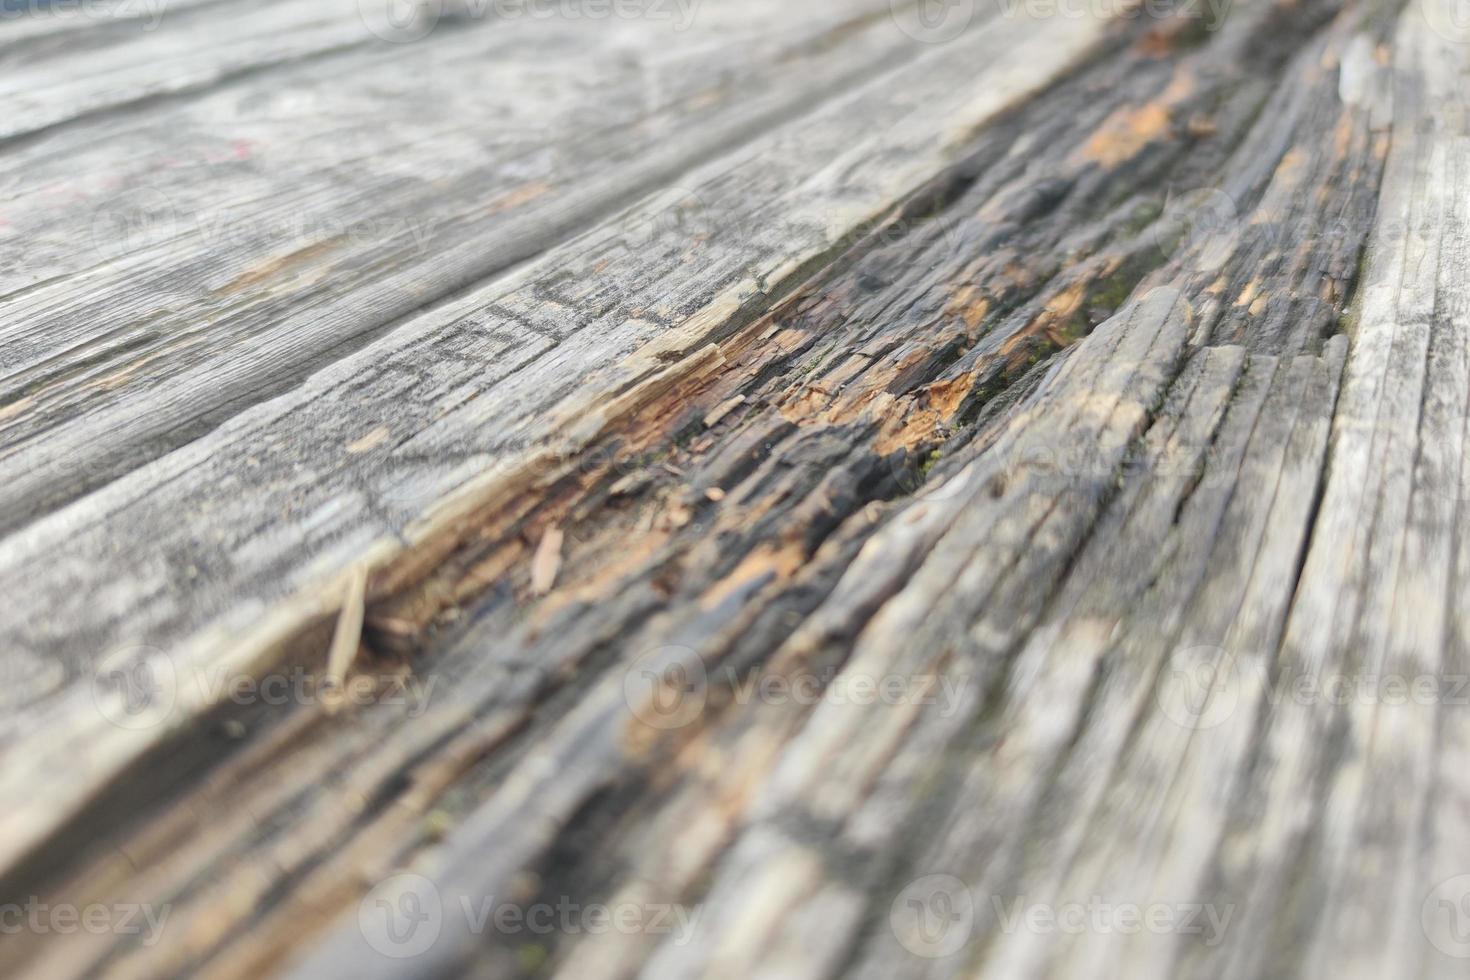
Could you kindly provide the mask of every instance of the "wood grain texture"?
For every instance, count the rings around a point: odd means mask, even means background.
[[[13,283],[5,323],[5,395],[16,407],[4,420],[7,528],[39,515],[200,435],[256,402],[291,389],[316,370],[546,249],[744,137],[804,112],[860,73],[882,68],[920,47],[888,26],[852,36],[853,45],[809,60],[791,56],[872,12],[829,2],[785,23],[790,32],[774,38],[736,36],[706,59],[712,40],[728,33],[728,18],[707,18],[703,33],[661,20],[630,22],[611,32],[585,21],[483,23],[430,35],[422,45],[389,45],[242,80],[129,126],[127,118],[41,141],[21,153],[23,172],[7,214]],[[401,88],[340,84],[354,77],[412,80]],[[600,85],[612,108],[593,114],[583,96]],[[570,92],[554,83],[581,70],[591,79]],[[60,159],[75,176],[64,188],[49,173]],[[54,195],[78,193],[84,201],[58,212]]]
[[[1470,47],[1448,3],[1237,2],[1219,24],[1192,7],[1110,18],[999,4],[944,44],[915,40],[907,8],[830,2],[749,20],[710,2],[672,43],[656,22],[454,22],[412,45],[367,45],[295,65],[276,62],[132,109],[117,103],[2,151],[29,161],[98,140],[78,173],[102,174],[130,144],[164,152],[148,126],[176,126],[184,145],[216,145],[240,130],[221,106],[286,88],[340,123],[339,138],[300,152],[281,133],[249,167],[220,162],[158,182],[175,200],[250,199],[253,233],[215,248],[194,227],[102,264],[64,234],[21,262],[0,316],[7,347],[0,438],[10,451],[0,558],[7,696],[0,778],[0,891],[57,903],[147,903],[170,912],[159,942],[114,933],[6,938],[0,969],[39,976],[1086,977],[1460,976],[1465,826],[1466,462]],[[423,251],[368,237],[303,250],[262,216],[303,205],[322,220],[432,218]],[[596,905],[642,917],[630,929],[510,924],[485,917],[506,904],[516,912]],[[12,214],[80,229],[90,206],[47,203],[45,180],[27,177]],[[428,909],[432,943],[406,947],[381,914]],[[649,65],[673,55],[677,85],[631,107]],[[556,79],[513,94],[475,89],[538,66]],[[529,128],[487,145],[476,127],[497,117]],[[223,39],[200,55],[226,73],[239,51]],[[225,3],[193,11],[199,25],[243,13]],[[419,71],[423,103],[394,91]],[[146,157],[117,186],[145,187]],[[46,469],[56,453],[88,475]]]
[[[1097,25],[1073,20],[1051,36],[1012,22],[1004,32],[976,33],[964,46],[937,48],[897,76],[854,91],[820,117],[804,119],[713,165],[693,182],[713,226],[731,228],[731,251],[707,241],[704,261],[689,261],[690,239],[678,234],[633,247],[653,216],[676,210],[689,192],[673,190],[550,253],[508,280],[486,286],[314,375],[313,383],[240,415],[202,440],[11,536],[1,560],[7,582],[35,581],[35,562],[44,552],[59,584],[107,554],[132,553],[136,562],[111,598],[96,590],[73,597],[92,611],[84,617],[57,605],[56,587],[36,588],[33,613],[14,608],[7,645],[66,660],[87,675],[125,646],[152,648],[189,672],[193,648],[211,669],[255,669],[279,644],[334,609],[343,589],[329,580],[344,561],[381,565],[416,542],[428,559],[456,536],[463,517],[516,491],[550,448],[565,457],[620,406],[634,407],[649,373],[678,374],[677,359],[706,347],[858,227],[887,211],[896,195],[948,164],[962,131],[1009,106],[1014,97],[1001,81],[1025,59],[1048,57],[1060,69],[1094,38]],[[12,733],[31,728],[31,712],[59,712],[76,720],[63,726],[82,745],[115,726],[98,712],[86,684],[46,691],[12,715]],[[197,684],[185,684],[160,723],[102,739],[110,750],[131,755],[206,706]],[[28,826],[51,827],[63,798],[40,799],[18,767],[11,842],[24,847]],[[353,452],[366,435],[386,423],[395,435],[376,452]],[[853,144],[850,121],[854,112],[877,124],[872,139]],[[210,595],[175,588],[180,576],[211,581]],[[478,479],[445,505],[434,501],[476,473]],[[290,524],[261,523],[261,514],[299,514]],[[972,80],[976,51],[996,61]],[[84,781],[52,785],[62,795],[92,786]],[[266,616],[261,602],[293,594]],[[50,769],[41,755],[21,750],[17,756]],[[420,359],[426,347],[445,354],[430,365]],[[76,758],[74,748],[54,743],[48,751]],[[117,536],[131,527],[138,550]],[[1015,46],[1016,37],[1034,38],[1035,49]],[[769,226],[778,234],[741,234]]]

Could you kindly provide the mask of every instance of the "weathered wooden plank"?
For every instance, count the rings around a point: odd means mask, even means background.
[[[692,184],[730,237],[697,266],[689,263],[686,240],[628,247],[646,228],[643,212],[625,215],[510,277],[399,330],[384,342],[318,373],[311,386],[237,417],[212,434],[5,540],[5,578],[16,586],[7,648],[60,658],[82,673],[83,684],[38,690],[36,700],[12,714],[6,783],[16,791],[6,817],[12,861],[55,828],[59,818],[99,789],[95,778],[131,760],[209,706],[192,669],[256,672],[277,655],[276,645],[318,622],[340,603],[339,569],[364,561],[377,565],[409,541],[425,542],[420,561],[452,543],[462,520],[520,485],[494,469],[495,458],[522,457],[521,473],[538,458],[520,447],[570,421],[573,446],[596,434],[582,403],[600,404],[605,422],[642,403],[637,391],[610,401],[673,357],[696,353],[738,324],[745,308],[778,295],[857,228],[885,212],[896,198],[953,162],[966,134],[1063,69],[1097,40],[1099,24],[1091,19],[1032,25],[1011,19],[989,32],[977,31],[845,96],[829,107],[697,172]],[[148,728],[121,729],[98,711],[90,677],[101,662],[89,655],[139,643],[154,645],[185,679]],[[132,553],[128,578],[81,596],[69,610],[35,576],[41,555],[60,583],[118,552]],[[403,517],[478,472],[481,482],[425,525],[404,527]],[[47,757],[87,761],[77,780],[37,794],[31,767],[56,770]],[[574,311],[553,305],[565,282],[583,284],[572,333],[557,325]],[[444,444],[479,438],[493,432],[492,456],[442,453]],[[351,449],[385,422],[395,431],[379,453]],[[424,349],[457,352],[425,375],[414,364]],[[43,749],[24,734],[38,724],[68,734]],[[420,428],[437,455],[421,462],[409,437]],[[299,513],[293,527],[262,526],[261,514]],[[649,213],[662,214],[684,197],[677,189],[655,200]],[[496,400],[506,410],[499,418],[484,417],[475,394]],[[36,583],[33,611],[23,612],[19,586]],[[212,597],[178,586],[192,580],[211,581]],[[498,350],[508,358],[487,374],[483,361]],[[264,602],[294,594],[298,597],[264,615]],[[699,355],[688,367],[662,369],[675,378],[704,362]],[[854,141],[854,119],[864,119],[867,135]],[[230,499],[242,504],[232,517],[219,505]],[[418,478],[404,500],[405,475]],[[64,717],[57,730],[40,719]],[[325,592],[297,591],[320,582]]]
[[[1366,975],[1390,970],[1432,976],[1456,974],[1456,946],[1433,896],[1438,882],[1455,877],[1464,839],[1462,822],[1452,815],[1458,779],[1439,767],[1440,741],[1452,747],[1462,740],[1463,706],[1455,694],[1464,665],[1464,644],[1451,625],[1465,540],[1456,515],[1463,458],[1465,325],[1463,217],[1462,109],[1463,39],[1443,30],[1445,10],[1406,12],[1395,42],[1394,137],[1343,390],[1333,425],[1332,452],[1319,514],[1294,600],[1278,673],[1284,681],[1311,683],[1307,696],[1285,696],[1265,727],[1263,752],[1275,765],[1261,771],[1252,788],[1252,834],[1229,869],[1251,886],[1250,925],[1271,921],[1289,898],[1279,890],[1284,868],[1311,882],[1296,903],[1313,906],[1291,942],[1309,941],[1303,959],[1323,975]],[[1315,787],[1309,802],[1300,798],[1306,781]],[[1316,844],[1296,859],[1309,832]]]
[[[749,763],[750,768],[728,778],[731,791],[744,779],[761,778],[760,774],[775,771],[770,784],[758,796],[759,802],[749,819],[752,824],[735,847],[726,853],[712,892],[701,890],[703,914],[707,917],[725,915],[706,937],[708,941],[681,947],[666,944],[661,957],[653,961],[657,969],[722,975],[749,972],[760,967],[791,970],[797,973],[823,973],[843,962],[843,939],[830,937],[821,943],[812,943],[803,928],[799,907],[817,907],[826,911],[823,921],[824,929],[843,933],[849,942],[866,940],[864,957],[890,949],[896,956],[887,958],[874,968],[875,974],[891,975],[895,972],[922,972],[926,966],[940,966],[940,973],[956,968],[953,962],[946,969],[939,963],[915,958],[912,951],[896,947],[891,935],[883,929],[881,919],[885,912],[888,899],[901,897],[898,891],[903,879],[873,878],[860,875],[854,883],[850,863],[856,854],[857,859],[896,852],[903,854],[909,850],[888,835],[905,835],[908,826],[900,819],[916,807],[915,781],[931,786],[936,767],[941,773],[953,771],[962,788],[943,791],[947,812],[962,813],[975,805],[973,799],[967,804],[964,782],[967,778],[977,784],[973,792],[985,791],[985,796],[993,796],[997,789],[996,781],[1010,774],[1018,788],[1031,794],[1032,804],[1017,808],[1014,832],[1024,835],[1027,825],[1034,822],[1038,806],[1048,800],[1049,787],[1032,780],[1032,773],[1049,770],[1045,763],[1028,764],[1024,757],[1015,759],[1015,765],[1003,765],[999,759],[990,767],[974,770],[974,755],[960,754],[951,765],[934,761],[940,746],[933,740],[936,727],[943,731],[946,723],[936,720],[932,713],[921,712],[911,718],[902,714],[894,720],[895,727],[876,725],[870,712],[848,710],[851,726],[844,728],[831,723],[844,713],[837,708],[824,704],[815,717],[807,722],[797,742],[779,761],[755,747],[770,739],[769,729],[765,740],[745,741],[745,753],[736,753]],[[1231,624],[1230,620],[1232,604],[1227,597],[1232,591],[1236,596],[1256,591],[1265,594],[1273,576],[1293,567],[1302,548],[1312,516],[1313,494],[1291,493],[1292,488],[1311,487],[1317,482],[1325,455],[1326,423],[1334,402],[1337,373],[1341,366],[1344,344],[1338,340],[1328,345],[1323,357],[1306,356],[1295,359],[1288,370],[1284,365],[1279,369],[1273,357],[1264,355],[1252,369],[1253,382],[1244,384],[1239,390],[1245,407],[1241,416],[1227,421],[1221,437],[1226,440],[1218,451],[1219,459],[1211,463],[1200,486],[1209,491],[1194,497],[1196,481],[1187,475],[1180,475],[1168,468],[1143,466],[1141,479],[1127,470],[1125,486],[1156,487],[1155,477],[1161,474],[1169,478],[1168,485],[1173,487],[1174,501],[1163,498],[1161,509],[1166,513],[1179,507],[1181,499],[1190,499],[1197,514],[1175,527],[1163,522],[1140,519],[1136,526],[1142,534],[1145,528],[1167,529],[1174,544],[1154,566],[1154,576],[1163,572],[1180,576],[1178,580],[1168,579],[1147,606],[1157,613],[1140,617],[1131,640],[1123,640],[1125,650],[1142,643],[1151,648],[1155,665],[1168,664],[1174,636],[1180,636],[1177,624],[1161,635],[1157,615],[1178,616],[1181,609],[1197,608],[1201,620],[1192,630],[1216,630],[1224,626],[1231,637],[1247,636],[1269,638],[1280,634],[1290,590],[1269,592],[1270,603],[1243,607],[1244,618]],[[1027,547],[1023,549],[995,528],[1005,524],[979,517],[967,526],[962,513],[949,533],[959,535],[962,527],[974,528],[969,533],[989,534],[990,548],[971,554],[957,547],[952,549],[950,561],[962,561],[965,565],[936,567],[928,581],[919,578],[925,573],[922,565],[915,573],[913,564],[899,556],[869,547],[872,553],[867,562],[861,562],[848,572],[845,580],[856,594],[845,611],[840,606],[828,617],[820,616],[812,621],[811,630],[816,634],[838,644],[858,610],[870,609],[875,602],[883,604],[883,609],[867,629],[872,630],[881,622],[885,632],[866,636],[870,645],[859,645],[858,658],[866,648],[871,659],[859,668],[855,663],[849,670],[869,677],[884,673],[883,666],[895,669],[902,676],[913,676],[913,665],[904,662],[910,652],[927,651],[930,655],[959,641],[970,647],[971,652],[961,658],[961,663],[985,663],[987,651],[992,657],[1026,634],[1026,620],[1015,623],[1018,604],[1025,608],[1026,596],[1047,580],[1048,556],[1065,552],[1067,535],[1051,540],[1044,534],[1027,539]],[[1050,632],[1038,631],[1036,653],[1055,660],[1058,670],[1070,669],[1071,684],[1078,699],[1078,718],[1095,718],[1097,724],[1110,726],[1114,736],[1113,743],[1121,748],[1128,744],[1128,737],[1139,711],[1147,714],[1157,702],[1152,683],[1157,665],[1151,670],[1145,661],[1111,682],[1117,685],[1118,703],[1089,704],[1099,692],[1092,689],[1091,671],[1065,648],[1058,650],[1049,639]],[[1122,816],[1127,813],[1118,809],[1120,802],[1139,798],[1138,792],[1125,783],[1124,788],[1107,792],[1109,770],[1096,771],[1098,756],[1107,757],[1109,743],[1095,731],[1079,737],[1065,725],[1060,727],[1052,711],[1056,706],[1053,692],[1030,690],[1026,698],[1016,698],[1015,705],[1030,707],[1040,728],[1036,734],[1047,733],[1041,744],[1050,743],[1055,751],[1064,751],[1075,745],[1087,751],[1070,764],[1077,767],[1073,780],[1086,776],[1086,784],[1091,786],[1092,808],[1103,807],[1099,814],[1113,813]],[[951,872],[974,862],[976,854],[995,855],[998,860],[1004,855],[1019,856],[1031,852],[1024,838],[1010,841],[1010,848],[998,841],[975,841],[973,832],[994,827],[984,821],[965,820],[954,824],[953,839],[936,845],[932,854],[916,867],[909,865],[913,873],[943,869]],[[1210,744],[1203,738],[1198,744],[1178,737],[1180,723],[1168,715],[1167,709],[1154,712],[1152,721],[1159,749],[1172,756],[1186,746],[1200,757],[1207,759],[1224,750],[1226,758],[1245,759],[1252,745],[1250,715],[1242,710],[1236,724],[1224,731]],[[1092,947],[1079,944],[1068,947],[1060,954],[1054,937],[1020,936],[1010,945],[1021,957],[1019,962],[1011,960],[1008,952],[997,953],[1002,958],[991,965],[998,975],[1007,975],[1006,964],[1017,965],[1028,961],[1038,968],[1042,959],[1054,966],[1070,962],[1074,971],[1086,972],[1097,962],[1098,944],[1120,943],[1127,938],[1115,935],[1101,937],[1092,935]],[[489,877],[468,887],[465,893],[472,895],[481,894],[477,886],[508,887],[511,878],[495,879],[494,874],[513,875],[513,867],[486,866],[484,858],[502,853],[493,837],[473,836],[467,833],[460,841],[462,851],[451,850],[444,860],[445,876],[440,879],[451,899],[467,887],[457,876],[467,867],[465,856],[473,854],[480,858],[479,868]],[[1192,797],[1204,797],[1203,805],[1210,806],[1216,787],[1209,778],[1216,770],[1210,765],[1197,763],[1181,770],[1198,776],[1194,788],[1181,779],[1174,786],[1174,810],[1185,829],[1199,834],[1208,846],[1212,832],[1218,838],[1224,814],[1216,816],[1213,822],[1202,822],[1196,829],[1191,821],[1194,812],[1188,802]],[[1237,385],[1231,379],[1242,359],[1238,351],[1228,360],[1218,362],[1224,373],[1215,372],[1219,379],[1203,388],[1211,397],[1194,396],[1181,398],[1180,405],[1195,405],[1199,421],[1191,424],[1195,433],[1209,432],[1219,417],[1219,407]],[[1123,950],[1143,972],[1166,973],[1183,952],[1177,935],[1165,941],[1126,943]],[[1232,564],[1226,564],[1206,578],[1213,558],[1208,549],[1200,550],[1196,542],[1215,540],[1230,543],[1237,541],[1265,540],[1261,528],[1274,523],[1281,537],[1269,539],[1271,546],[1258,556],[1249,556],[1248,549],[1238,555]],[[1119,571],[1130,566],[1116,564],[1110,547],[1120,543],[1105,536],[1096,542],[1095,564],[1099,574],[1095,580],[1099,605],[1109,609],[1115,617],[1119,610],[1118,597],[1112,588]],[[942,537],[926,536],[923,530],[931,519],[927,514],[915,513],[911,522],[896,521],[888,527],[894,541],[910,540],[921,554],[933,553],[935,562],[943,552]],[[942,625],[953,620],[929,606],[936,595],[943,597],[940,602],[956,604],[961,608],[996,610],[985,621],[971,626],[964,639],[952,632],[953,627]],[[1065,874],[1071,856],[1085,858],[1087,841],[1084,836],[1091,826],[1089,819],[1072,819],[1073,810],[1065,809],[1054,819],[1061,821],[1060,828],[1075,838],[1070,848],[1057,855],[1060,871]],[[500,804],[488,807],[481,817],[488,822],[480,827],[501,826],[495,822],[515,812],[514,797],[548,802],[557,799],[551,786],[543,786],[540,794],[519,785],[516,793],[506,796]],[[612,739],[574,738],[575,724],[570,720],[565,724],[569,746],[576,745],[575,753],[569,749],[565,754],[550,753],[556,764],[574,764],[594,745],[600,745]],[[1176,876],[1182,874],[1184,883],[1198,887],[1202,885],[1202,868],[1208,865],[1210,851],[1206,848],[1198,855],[1185,846],[1185,855],[1199,858],[1193,874],[1186,873],[1189,862],[1165,869]],[[845,846],[830,849],[812,844],[808,836],[818,828],[826,828],[829,834],[836,824],[847,828]],[[969,568],[978,586],[994,575],[1005,574],[1014,585],[1008,590],[990,594],[987,602],[985,591],[969,587],[965,573],[957,568]],[[886,602],[882,586],[874,587],[874,581],[904,583],[898,595],[909,594],[916,610],[905,615],[902,604],[896,607]],[[1081,618],[1075,628],[1079,639],[1091,630],[1108,647],[1118,642],[1117,629]],[[515,854],[545,846],[527,835],[556,831],[537,831],[518,824],[514,830],[507,825],[505,831],[514,834]],[[998,890],[1008,884],[1014,886],[1014,866],[1010,871],[998,866],[993,879],[985,883],[996,887],[974,889],[976,895],[1016,894]],[[1136,827],[1117,828],[1104,821],[1109,832],[1097,834],[1096,844],[1117,846],[1117,842],[1135,839]],[[1025,743],[1025,729],[1018,733],[1012,726],[997,721],[994,730],[1003,734],[1009,752],[1019,752]],[[1030,507],[1019,510],[1022,522],[1068,519],[1065,507],[1059,512],[1036,511]],[[1275,478],[1289,489],[1285,496],[1259,493],[1255,480],[1271,478],[1276,473],[1282,474]],[[1151,896],[1163,896],[1165,891],[1144,887],[1141,895],[1110,889],[1106,892],[1117,901],[1132,899],[1145,901]],[[1364,133],[1371,130],[1370,116],[1353,106],[1342,110]],[[1316,64],[1325,56],[1319,50],[1303,54],[1297,65],[1302,71],[1314,74]],[[1065,891],[1059,895],[1054,886],[1044,889],[1032,881],[1032,895],[1041,900],[1066,898]],[[1343,51],[1352,42],[1351,30],[1337,31],[1328,50]],[[1122,461],[1119,456],[1112,466],[1104,465],[1100,470],[1084,469],[1083,473],[1090,481],[1114,472]],[[689,750],[690,763],[696,766],[714,750],[710,745],[697,743],[699,748]],[[809,652],[814,642],[792,643],[804,652],[792,658],[799,663],[821,662]],[[863,911],[865,907],[880,918],[876,931],[870,934],[857,931],[866,921]],[[1245,239],[1237,251],[1249,256],[1258,243],[1249,241],[1248,234],[1232,228],[1231,236]],[[1166,767],[1162,771],[1142,767],[1133,778],[1145,777],[1151,781],[1159,776],[1167,776],[1172,771]],[[556,771],[528,756],[524,764],[526,773]],[[1033,418],[1043,429],[1036,436],[1040,438],[1048,420],[1058,425],[1056,413],[1038,412]],[[928,739],[917,733],[907,733],[905,729],[919,720],[920,714],[930,735]],[[866,760],[870,769],[860,772],[838,763],[843,760]],[[628,875],[630,879],[652,873],[653,865],[643,862]],[[339,940],[348,946],[362,941],[352,930],[344,930]],[[894,738],[908,739],[908,754],[895,755]],[[1325,85],[1315,89],[1321,96],[1336,101],[1335,86]],[[511,948],[497,944],[486,956],[511,956]],[[726,643],[736,625],[732,624],[716,634],[723,639],[705,641]],[[1293,173],[1294,167],[1286,166],[1277,176],[1295,182],[1299,175]],[[707,808],[710,789],[700,789],[697,785],[689,791],[697,798],[705,798]],[[589,706],[589,714],[579,717],[582,724],[592,724],[595,731],[597,717]],[[631,846],[623,855],[636,860],[648,851]],[[576,958],[572,961],[583,969],[600,958],[595,955],[590,958]],[[973,718],[980,707],[980,700],[971,700],[965,718]],[[991,454],[1011,448],[1002,440],[987,447]],[[1169,565],[1184,559],[1193,570],[1187,574]],[[715,656],[719,647],[703,646],[700,651],[701,658]],[[925,502],[929,511],[950,506],[942,498],[936,502]],[[1214,490],[1222,479],[1226,490],[1237,484],[1240,489],[1236,494]],[[1124,657],[1123,652],[1113,652],[1119,666],[1128,665],[1133,658]],[[1136,856],[1119,855],[1118,866],[1125,869]],[[1139,571],[1141,584],[1149,583],[1148,564]],[[883,892],[877,886],[888,880],[894,880],[893,891]],[[677,642],[681,637],[678,632],[664,632],[664,639]],[[344,956],[343,949],[338,948],[323,954],[327,958]],[[1185,449],[1185,455],[1198,455],[1202,448],[1197,442],[1194,447]],[[878,744],[866,751],[856,748],[868,739]],[[1192,601],[1189,596],[1201,589],[1203,578],[1206,583],[1200,599]],[[1084,390],[1092,390],[1085,373],[1079,375]],[[680,848],[688,848],[688,834],[678,837]],[[1034,450],[1018,454],[1022,461],[1038,454]],[[954,581],[960,587],[947,591],[942,585]],[[688,808],[681,812],[686,822],[694,818]],[[1234,517],[1225,517],[1227,504],[1233,505]],[[587,779],[597,770],[594,764],[584,771]],[[612,760],[600,755],[596,761],[604,766]],[[962,739],[958,747],[968,748],[975,743]],[[1301,415],[1294,419],[1292,409],[1302,405]],[[1361,141],[1370,152],[1370,162],[1373,140]],[[1288,338],[1289,350],[1302,341]],[[789,904],[783,905],[776,896],[789,896]],[[491,963],[507,966],[509,961],[491,959]],[[1144,834],[1136,839],[1150,843],[1154,840]],[[1321,248],[1337,248],[1336,244],[1322,242]],[[1160,882],[1143,878],[1145,884],[1157,886]],[[1043,444],[1054,450],[1051,440],[1041,439]],[[1042,501],[1054,500],[1050,494],[1041,494]],[[548,744],[544,736],[535,743],[541,746]],[[617,725],[616,720],[610,718],[602,724]],[[803,833],[797,840],[789,836],[797,831]],[[1256,419],[1265,419],[1270,424],[1258,425]],[[1021,497],[1031,505],[1037,498]],[[1254,579],[1255,569],[1259,569],[1262,578]],[[1066,564],[1057,564],[1058,572],[1066,569]],[[1076,874],[1086,876],[1085,865]],[[1216,466],[1224,468],[1222,474],[1216,475]],[[1049,800],[1052,806],[1061,805],[1061,801]],[[1019,670],[1015,676],[1024,677],[1027,672]],[[1008,744],[1019,737],[1021,745]],[[802,773],[806,778],[795,778],[793,773]],[[722,883],[729,885],[727,891],[721,892]],[[1126,363],[1135,364],[1139,359],[1130,358]],[[1019,952],[1022,946],[1029,947],[1029,952]],[[373,963],[371,954],[363,962]],[[1135,542],[1146,550],[1147,543]],[[1022,562],[1018,567],[1009,564],[1016,561]],[[958,622],[967,622],[963,613]],[[1111,809],[1104,805],[1112,798]],[[1170,554],[1180,554],[1171,562]],[[1271,201],[1269,192],[1262,200]],[[887,783],[886,791],[877,789]],[[1171,895],[1172,900],[1185,896]],[[592,705],[591,698],[582,703]],[[1133,765],[1143,766],[1141,759]],[[1054,454],[1042,458],[1055,459]],[[1060,458],[1069,458],[1064,451]],[[1227,522],[1222,530],[1221,519]],[[694,814],[701,813],[696,805]],[[1207,253],[1211,243],[1205,243]],[[1217,311],[1205,317],[1219,315]],[[604,772],[599,778],[608,779]],[[999,619],[1005,617],[1005,626]]]
[[[311,694],[277,705],[218,705],[189,692],[138,736],[106,730],[77,686],[16,716],[3,786],[15,809],[7,886],[81,900],[169,901],[177,919],[157,947],[106,934],[62,947],[29,937],[0,951],[0,964],[58,975],[260,975],[295,962],[301,974],[1090,976],[1104,963],[1142,976],[1453,975],[1457,963],[1420,915],[1460,854],[1462,736],[1453,710],[1283,699],[1283,681],[1394,669],[1449,679],[1465,659],[1454,592],[1467,564],[1445,475],[1464,472],[1463,121],[1454,87],[1466,53],[1423,12],[1314,4],[1241,4],[1222,31],[1197,37],[1186,17],[1054,51],[1054,21],[958,42],[692,173],[649,203],[315,375],[311,389],[269,402],[0,545],[31,667],[59,654],[90,676],[74,645],[154,628],[183,677],[321,670],[342,571],[377,562],[360,673],[381,692],[406,675],[423,697],[328,717]],[[476,932],[459,909],[493,897],[512,902],[676,903],[699,914],[691,933]],[[420,872],[445,911],[430,949],[397,959],[357,903],[401,866]],[[993,45],[1016,65],[1093,63],[1008,116],[970,100],[974,54]],[[1033,930],[1024,912],[1094,901],[1179,913],[1199,905],[1198,928]],[[105,558],[104,545],[162,560],[127,575],[108,620],[58,594]],[[199,533],[219,533],[218,591],[172,583]],[[842,694],[890,678],[934,700],[858,703]],[[296,508],[308,542],[247,519],[260,502]],[[57,789],[36,774],[71,753],[90,773]],[[562,540],[555,578],[536,557],[552,534]],[[835,150],[856,117],[881,134]],[[257,608],[177,608],[254,594]],[[926,929],[919,913],[958,913],[953,931]],[[509,323],[543,339],[524,362]],[[672,237],[648,234],[648,217],[673,214]],[[99,831],[130,803],[140,821]]]
[[[154,0],[133,0],[110,9],[76,9],[59,20],[111,21],[109,30],[67,31],[48,45],[32,35],[23,46],[0,47],[6,69],[0,88],[8,112],[0,127],[0,142],[31,135],[62,123],[158,97],[202,89],[241,74],[324,53],[369,46],[379,41],[369,30],[356,2],[325,0],[309,3],[286,0],[253,4],[167,5]],[[0,46],[10,35],[0,33]]]
[[[508,23],[411,50],[266,76],[155,118],[154,130],[125,126],[106,140],[94,128],[21,154],[16,164],[35,171],[7,215],[15,250],[13,282],[39,281],[8,296],[4,319],[7,415],[0,424],[10,479],[0,502],[9,529],[201,434],[243,408],[300,383],[307,375],[421,312],[521,262],[729,145],[798,114],[849,80],[920,46],[885,23],[811,59],[791,57],[855,16],[846,3],[814,7],[776,39],[757,35],[711,59],[701,57],[731,17],[708,16],[699,32],[680,34],[663,21],[634,22],[611,32],[586,21]],[[517,86],[530,67],[590,74],[614,107],[590,126],[582,86]],[[58,212],[41,162],[61,154],[91,196],[86,206]],[[344,74],[382,71],[420,83],[383,114],[384,94],[372,87],[333,85]],[[298,140],[329,140],[327,153],[303,157]],[[361,167],[378,154],[399,161],[392,167]],[[117,173],[117,160],[136,153],[127,173]],[[192,135],[157,142],[162,131]]]

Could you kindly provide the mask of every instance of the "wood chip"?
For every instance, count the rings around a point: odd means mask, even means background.
[[[549,593],[554,585],[560,569],[562,557],[561,553],[565,534],[559,527],[546,530],[533,557],[531,568],[531,590],[533,594],[542,595]]]
[[[727,399],[705,416],[703,424],[707,427],[713,427],[730,412],[745,402],[746,398],[743,394]]]

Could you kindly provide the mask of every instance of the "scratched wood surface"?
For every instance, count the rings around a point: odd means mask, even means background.
[[[1459,512],[1470,491],[1470,22],[1452,0],[1236,0],[1229,4],[711,0],[683,3],[427,4],[413,19],[384,2],[39,3],[0,25],[0,556],[0,968],[8,976],[1461,977],[1470,959],[1470,533]],[[25,918],[37,906],[107,911],[96,930]]]

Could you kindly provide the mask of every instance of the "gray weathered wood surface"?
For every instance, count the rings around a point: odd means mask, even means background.
[[[378,3],[137,0],[0,21],[0,590],[0,903],[164,910],[162,931],[7,929],[0,960],[7,976],[215,976],[1463,976],[1470,949],[1470,622],[1466,622],[1470,491],[1470,25],[1452,0],[1238,0],[1227,6],[853,0],[640,3],[640,17],[591,17],[592,0],[523,7],[466,3],[385,29]],[[598,905],[639,918],[639,927],[530,929],[480,914],[497,903],[527,910]]]

